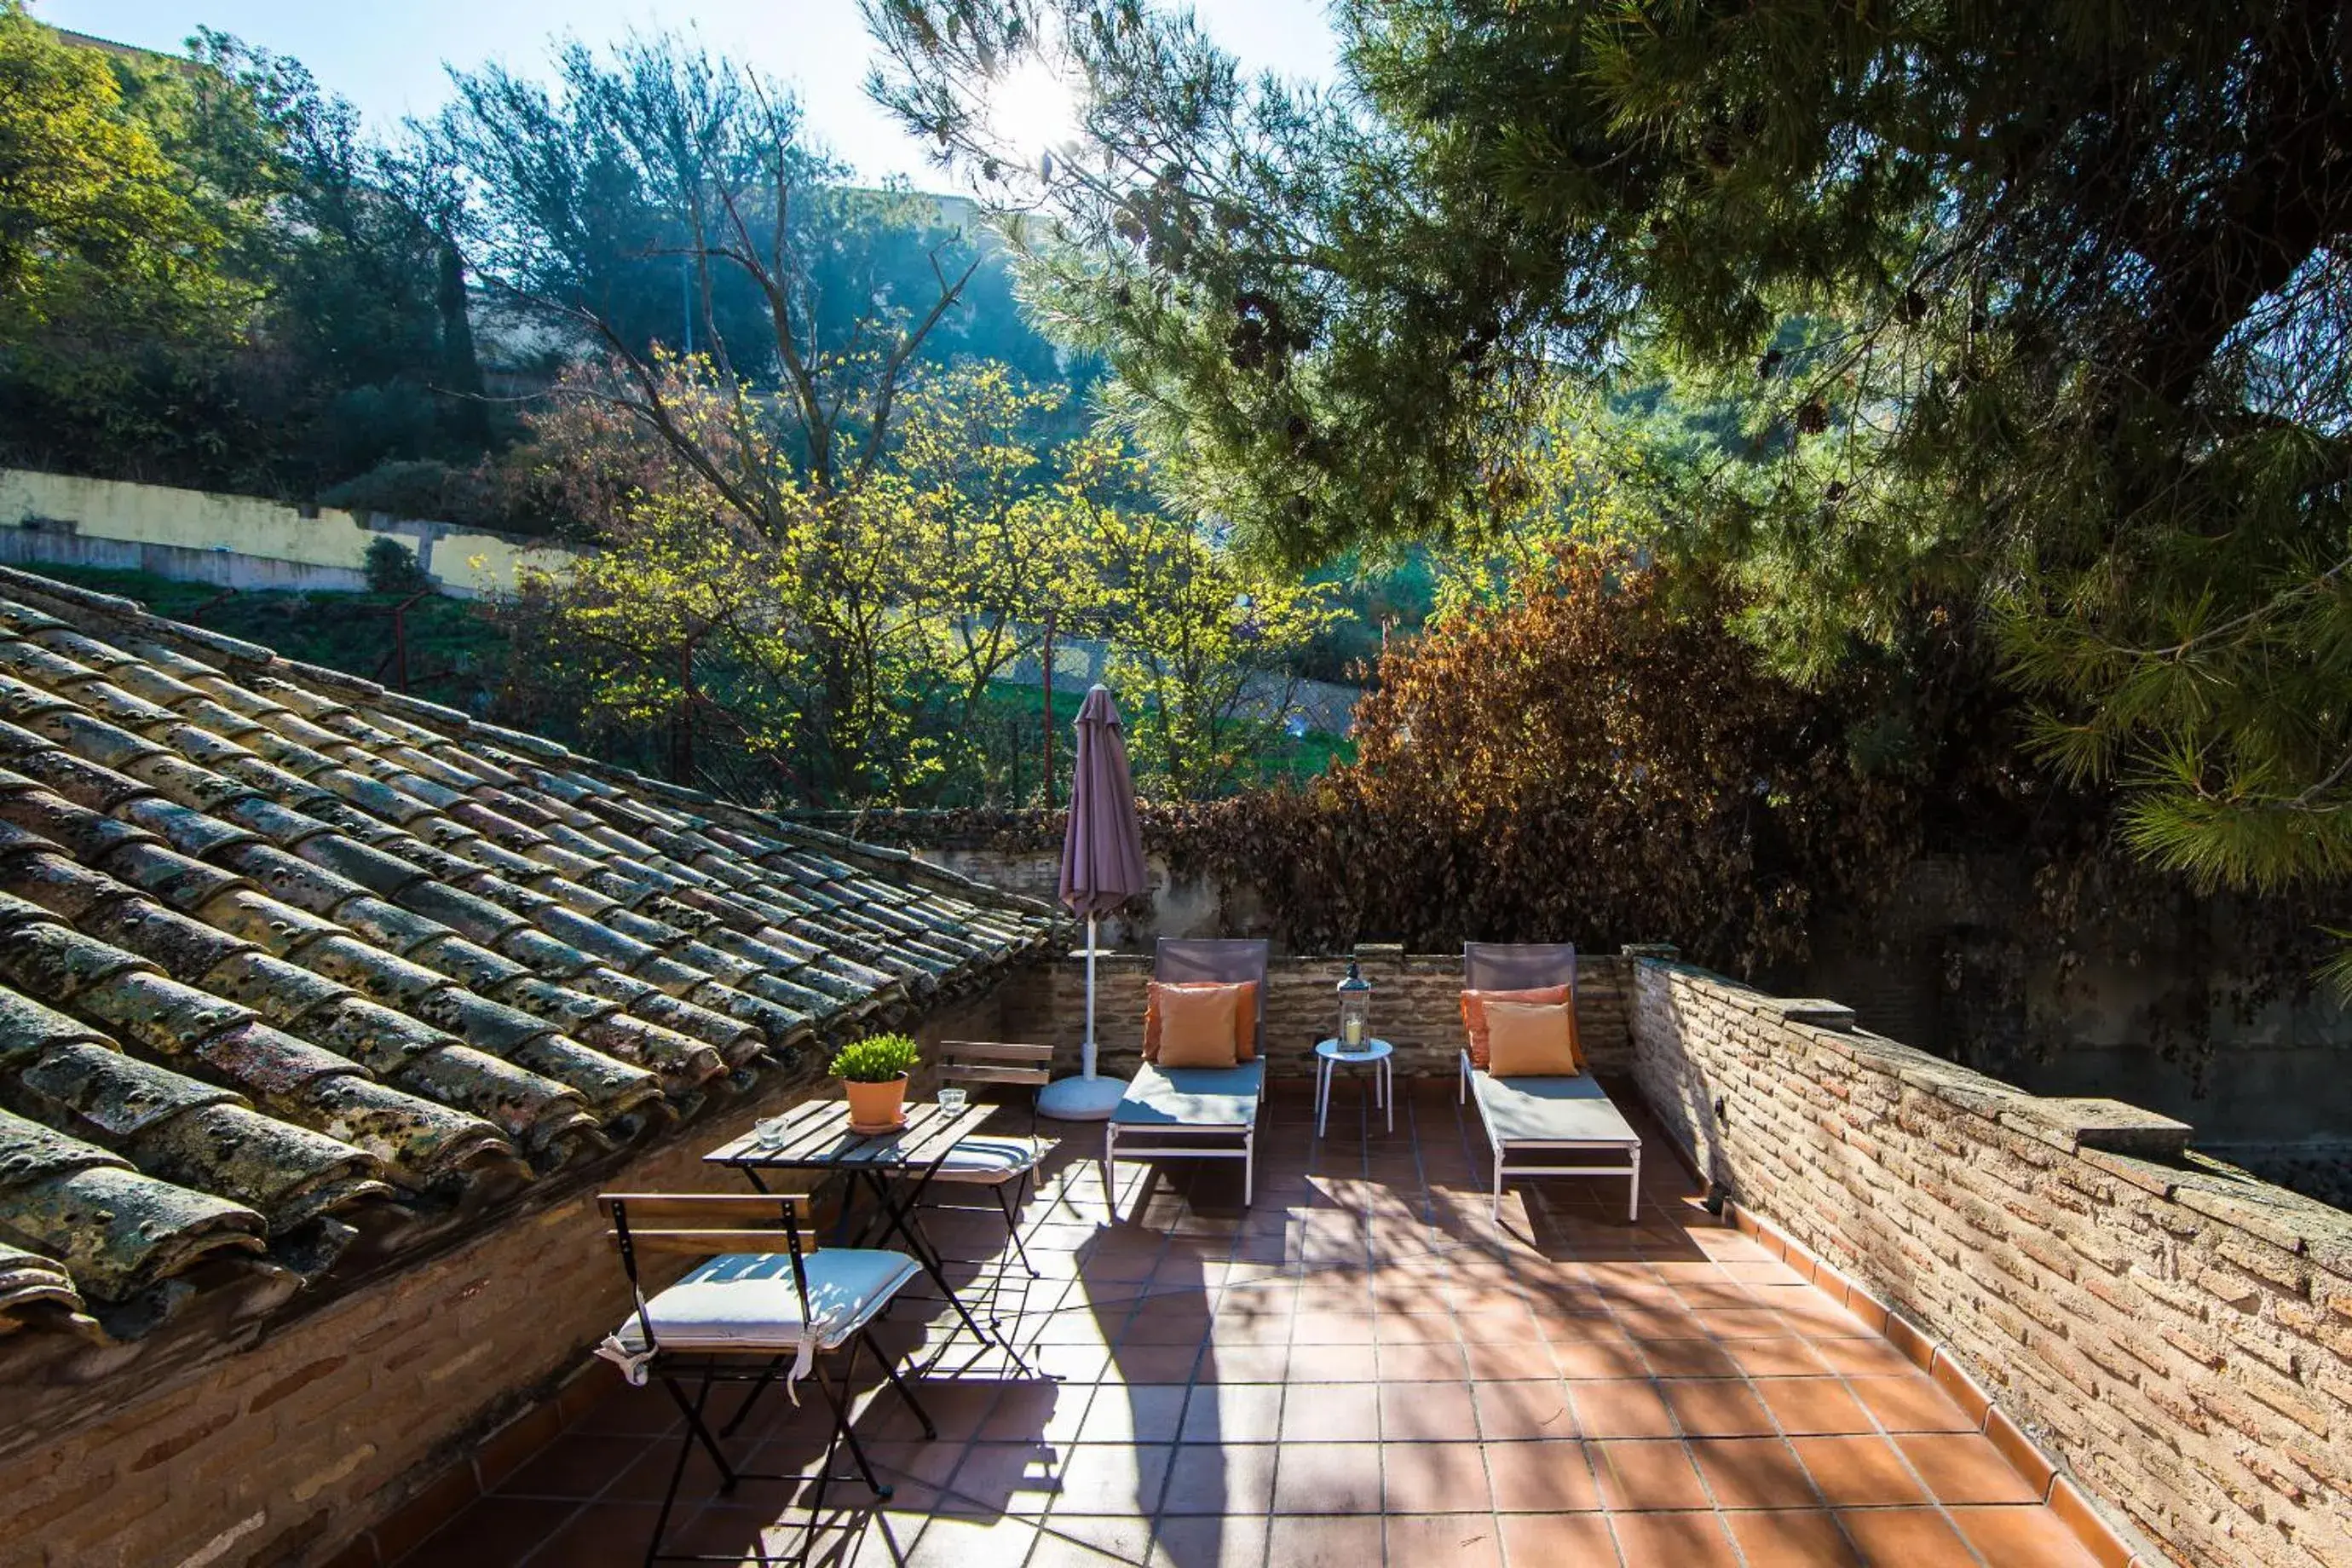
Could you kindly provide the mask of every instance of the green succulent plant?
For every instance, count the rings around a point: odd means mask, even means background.
[[[832,1077],[854,1083],[886,1083],[909,1074],[919,1061],[919,1047],[912,1038],[902,1034],[884,1034],[865,1038],[846,1046],[834,1057],[829,1068]]]

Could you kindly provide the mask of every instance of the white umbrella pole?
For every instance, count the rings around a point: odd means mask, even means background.
[[[1082,1049],[1082,1073],[1054,1081],[1040,1091],[1038,1104],[1041,1114],[1065,1121],[1102,1121],[1111,1116],[1126,1086],[1123,1079],[1098,1076],[1098,1047],[1096,1026],[1097,993],[1097,963],[1098,945],[1097,917],[1089,914],[1087,923],[1086,1028]]]
[[[1082,1047],[1082,1077],[1087,1079],[1097,1079],[1097,1047],[1096,1030],[1096,972],[1097,917],[1090,912],[1087,918],[1087,1006],[1086,1031]]]

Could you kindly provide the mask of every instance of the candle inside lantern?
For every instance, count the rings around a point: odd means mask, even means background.
[[[1362,1050],[1370,1037],[1369,1016],[1372,986],[1362,976],[1356,962],[1350,959],[1347,976],[1339,984],[1339,1038],[1346,1050],[1352,1052]]]

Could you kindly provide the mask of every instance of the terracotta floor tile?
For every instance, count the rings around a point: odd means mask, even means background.
[[[1186,1403],[1178,1436],[1181,1442],[1259,1443],[1275,1441],[1278,1435],[1284,1388],[1276,1384],[1195,1384]]]
[[[1465,1343],[1463,1350],[1473,1380],[1494,1381],[1555,1378],[1559,1374],[1549,1345],[1540,1341]]]
[[[1466,1363],[1462,1347],[1450,1340],[1443,1342],[1381,1344],[1376,1348],[1376,1362],[1380,1376],[1384,1382],[1403,1383],[1460,1380],[1466,1376]]]
[[[1625,1568],[1709,1568],[1713,1565],[1738,1568],[1739,1560],[1718,1515],[1712,1512],[1631,1514],[1612,1519]]]
[[[1571,1512],[1596,1510],[1601,1502],[1584,1443],[1558,1440],[1485,1445],[1486,1467],[1496,1510],[1507,1512]]]
[[[1338,1514],[1379,1511],[1381,1500],[1381,1448],[1373,1443],[1283,1443],[1277,1460],[1274,1509],[1280,1514]]]
[[[526,1461],[499,1484],[501,1495],[583,1501],[595,1497],[646,1453],[646,1438],[568,1432]]]
[[[1290,1349],[1286,1344],[1224,1346],[1213,1342],[1202,1355],[1196,1372],[1196,1382],[1227,1384],[1252,1383],[1281,1384],[1287,1374]]]
[[[1404,1568],[1499,1568],[1502,1559],[1497,1521],[1490,1514],[1391,1515],[1384,1521],[1387,1563]]]
[[[1261,1517],[1220,1517],[1164,1518],[1155,1525],[1151,1568],[1262,1568],[1266,1553],[1267,1521]]]
[[[1058,1443],[1074,1440],[1096,1390],[1092,1384],[1042,1383],[1015,1384],[1003,1390],[975,1434],[982,1440],[1004,1442],[1041,1440]],[[1115,1399],[1124,1397],[1115,1389],[1110,1396]]]
[[[1848,1387],[1885,1430],[1897,1433],[1913,1432],[1973,1433],[1979,1428],[1944,1390],[1925,1374],[1914,1372],[1902,1376],[1857,1376],[1847,1378]]]
[[[1187,1391],[1181,1385],[1140,1384],[1125,1387],[1105,1386],[1091,1402],[1078,1429],[1077,1439],[1082,1442],[1164,1442],[1175,1440],[1181,1423]]]
[[[1627,1440],[1596,1442],[1589,1446],[1599,1484],[1599,1497],[1604,1508],[1620,1510],[1688,1510],[1713,1506],[1686,1447],[1677,1440]]]
[[[1110,1357],[1109,1375],[1130,1384],[1181,1384],[1191,1381],[1196,1363],[1202,1358],[1199,1347],[1145,1345],[1118,1348]]]
[[[1897,1347],[1883,1338],[1826,1337],[1810,1342],[1814,1352],[1822,1361],[1836,1373],[1858,1376],[1923,1376],[1927,1375]]]
[[[2040,1503],[2041,1496],[1988,1439],[1976,1434],[1906,1434],[1896,1436],[1896,1444],[1938,1501],[1949,1504]]]
[[[1505,1558],[1510,1568],[1613,1568],[1621,1563],[1608,1518],[1595,1514],[1517,1514],[1501,1516],[1499,1522]]]
[[[1081,1443],[1064,1450],[1050,1503],[1050,1512],[1148,1516],[1156,1511],[1173,1451],[1171,1446]]]
[[[1826,1511],[1807,1510],[1728,1512],[1724,1518],[1749,1568],[1855,1568],[1860,1560],[1832,1515]]]
[[[509,1568],[562,1530],[581,1509],[577,1502],[500,1497],[487,1500],[459,1512],[437,1532],[428,1538],[404,1561],[419,1568],[431,1564],[449,1563],[454,1568]],[[650,1523],[633,1538],[640,1559],[650,1536]]]
[[[1001,1514],[1035,1515],[1044,1513],[1059,1484],[1060,1465],[1068,1447],[1036,1444],[975,1444],[966,1450],[960,1464],[946,1483],[938,1505],[940,1511],[967,1516]]]
[[[1978,1559],[1937,1511],[1928,1509],[1883,1509],[1840,1512],[1840,1520],[1868,1568],[1977,1568]],[[1997,1568],[2011,1568],[2005,1562]]]
[[[1148,1562],[1152,1542],[1149,1521],[1102,1519],[1084,1521],[1118,1528],[1116,1536],[1109,1544],[1077,1539],[1075,1534],[1058,1533],[1050,1528],[1041,1531],[1024,1568],[1125,1568]]]
[[[1772,1437],[1693,1440],[1688,1447],[1712,1493],[1717,1507],[1724,1509],[1818,1509],[1822,1502],[1801,1462],[1784,1440]]]
[[[1287,1386],[1282,1416],[1281,1439],[1285,1442],[1354,1443],[1378,1440],[1379,1390],[1373,1384],[1293,1383]]]
[[[1381,1521],[1378,1518],[1306,1516],[1277,1516],[1272,1521],[1267,1548],[1267,1561],[1291,1568],[1366,1568],[1383,1560]]]
[[[1905,1458],[1885,1437],[1874,1436],[1797,1437],[1790,1443],[1828,1503],[1840,1508],[1861,1508],[1923,1503],[1927,1497]]]
[[[1391,1513],[1427,1514],[1454,1512],[1492,1513],[1494,1502],[1481,1445],[1475,1442],[1405,1442],[1381,1445],[1382,1509]]]
[[[1711,1341],[1689,1340],[1648,1341],[1641,1350],[1654,1375],[1664,1378],[1726,1378],[1738,1376],[1740,1369],[1724,1344]]]
[[[1648,1377],[1652,1372],[1642,1349],[1630,1340],[1599,1340],[1581,1342],[1553,1342],[1553,1360],[1563,1375],[1571,1379],[1622,1379]],[[1658,1344],[1706,1344],[1705,1341],[1652,1342]]]
[[[2095,1560],[2055,1511],[2041,1506],[1958,1507],[1948,1511],[1963,1535],[1989,1563],[2002,1568],[2095,1568]]]
[[[1578,1436],[1578,1423],[1570,1406],[1567,1385],[1556,1379],[1542,1381],[1491,1382],[1473,1384],[1471,1390],[1477,1411],[1481,1434],[1487,1441],[1507,1441]]]
[[[1759,1381],[1756,1389],[1784,1431],[1791,1435],[1857,1435],[1875,1430],[1868,1415],[1841,1381],[1833,1378],[1780,1378]]]
[[[1547,1340],[1555,1344],[1605,1342],[1623,1342],[1628,1337],[1623,1330],[1604,1309],[1581,1312],[1538,1315],[1538,1323]],[[1603,1299],[1596,1295],[1591,1299],[1597,1303]]]
[[[1740,1372],[1750,1377],[1819,1376],[1832,1370],[1810,1342],[1799,1339],[1753,1339],[1725,1342],[1722,1347]]]
[[[1774,1422],[1752,1389],[1743,1380],[1670,1380],[1658,1385],[1685,1436],[1750,1436],[1776,1434]]]
[[[1656,1384],[1646,1381],[1580,1381],[1570,1384],[1578,1431],[1584,1436],[1597,1437],[1660,1437],[1676,1435],[1672,1415]]]
[[[1391,1440],[1447,1440],[1475,1439],[1480,1434],[1470,1386],[1465,1383],[1434,1383],[1383,1384],[1379,1390],[1380,1428],[1382,1437]]]
[[[1171,1515],[1264,1513],[1271,1507],[1278,1450],[1273,1444],[1231,1444],[1213,1446],[1184,1445],[1174,1451],[1160,1510]]]
[[[1374,1320],[1370,1313],[1317,1312],[1300,1312],[1295,1321],[1292,1341],[1293,1344],[1368,1346],[1374,1342]]]
[[[897,1499],[817,1550],[835,1568],[1605,1568],[1620,1560],[1694,1565],[1741,1552],[1748,1568],[1854,1568],[1864,1558],[1911,1568],[1969,1560],[1997,1568],[2081,1568],[2089,1559],[2050,1510],[2009,1500],[2032,1491],[1900,1351],[1763,1247],[1705,1216],[1672,1161],[1654,1162],[1634,1226],[1602,1183],[1535,1182],[1513,1189],[1507,1205],[1516,1232],[1487,1220],[1482,1131],[1441,1083],[1410,1086],[1394,1137],[1352,1113],[1320,1144],[1309,1137],[1304,1087],[1283,1082],[1271,1098],[1258,1202],[1243,1209],[1237,1173],[1122,1168],[1120,1222],[1105,1225],[1096,1167],[1065,1158],[1025,1217],[1044,1279],[1018,1280],[1005,1314],[1043,1376],[1028,1381],[978,1370],[921,1389],[947,1435],[925,1444],[885,1389],[860,1389],[858,1424]],[[476,1503],[400,1568],[560,1567],[635,1560],[674,1455],[667,1400],[617,1390],[509,1479],[508,1491]],[[797,1549],[793,1482],[755,1483],[722,1498],[707,1459],[688,1468],[687,1522],[720,1552]],[[770,1399],[735,1441],[760,1468],[803,1469],[823,1445],[823,1411]],[[894,1354],[941,1342],[949,1326],[928,1307],[880,1330]],[[937,1235],[960,1254],[997,1245],[998,1230],[940,1218]]]

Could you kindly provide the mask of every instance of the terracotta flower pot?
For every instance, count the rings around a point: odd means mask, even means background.
[[[863,1127],[895,1126],[903,1120],[903,1102],[909,1078],[902,1076],[884,1082],[844,1081],[853,1122]]]

